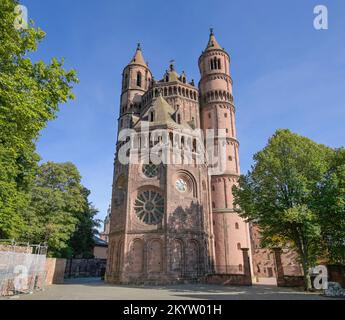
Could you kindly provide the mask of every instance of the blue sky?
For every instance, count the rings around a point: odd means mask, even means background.
[[[22,4],[28,6],[29,16],[48,35],[33,58],[48,61],[53,56],[66,58],[66,68],[75,68],[81,81],[75,88],[76,100],[62,106],[57,119],[50,123],[43,132],[38,144],[38,150],[44,161],[64,162],[71,161],[77,165],[83,177],[83,184],[91,190],[91,200],[100,211],[99,218],[103,218],[110,201],[122,70],[133,56],[137,42],[141,42],[145,59],[148,60],[156,79],[162,77],[171,59],[175,60],[178,71],[185,70],[189,79],[199,80],[197,60],[207,43],[210,25],[214,28],[218,41],[231,54],[232,63],[231,70],[234,86],[238,135],[241,145],[240,151],[242,172],[251,168],[253,154],[265,146],[269,137],[279,128],[286,128],[319,142],[335,147],[344,145],[345,137],[344,121],[345,115],[345,0],[260,0],[165,1],[151,0],[144,1],[132,0],[123,1],[105,0],[23,0]],[[327,5],[329,12],[329,29],[318,31],[313,28],[314,13],[313,8],[318,4]]]

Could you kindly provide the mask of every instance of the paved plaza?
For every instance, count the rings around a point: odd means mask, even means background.
[[[47,287],[45,291],[27,295],[12,297],[9,299],[28,300],[262,300],[323,300],[328,298],[323,297],[316,293],[306,293],[298,289],[284,288],[279,288],[272,286],[267,286],[257,285],[250,287],[220,286],[215,285],[193,284],[189,284],[166,286],[117,286],[104,284],[100,279],[75,279],[71,280],[67,280],[65,284]]]

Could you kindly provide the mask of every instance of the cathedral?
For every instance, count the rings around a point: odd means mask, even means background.
[[[184,72],[178,73],[173,62],[160,80],[156,80],[144,58],[139,44],[133,58],[123,71],[122,86],[118,124],[118,139],[116,147],[109,232],[109,244],[106,281],[110,283],[134,284],[139,283],[172,283],[189,280],[200,279],[209,274],[244,274],[244,256],[248,257],[248,251],[250,247],[249,226],[236,212],[233,203],[232,187],[236,184],[240,174],[239,151],[239,143],[236,135],[234,98],[232,89],[233,83],[230,72],[230,55],[221,47],[211,29],[208,43],[198,60],[200,79],[198,87]],[[222,141],[223,170],[214,170],[207,157],[199,157],[206,154],[205,138],[199,139],[195,132],[204,132],[206,137],[207,130],[214,132],[214,144]],[[152,148],[157,144],[163,145],[167,154],[174,153],[179,150],[180,161],[161,162],[153,161],[145,150]],[[126,129],[139,134],[139,143],[119,138]],[[124,162],[122,149],[126,144],[130,146],[125,153],[130,161]],[[167,138],[155,137],[153,132],[165,132]]]

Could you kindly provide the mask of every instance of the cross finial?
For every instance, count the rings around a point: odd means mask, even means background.
[[[141,50],[141,43],[139,43],[141,42],[137,43],[137,50]]]
[[[213,35],[214,34],[214,30],[213,27],[210,27],[210,35]]]

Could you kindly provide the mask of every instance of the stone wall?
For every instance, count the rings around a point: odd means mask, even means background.
[[[46,269],[45,267],[46,275],[46,285],[59,284],[63,283],[64,281],[64,277],[66,265],[66,259],[47,258],[46,261]]]
[[[305,283],[304,282],[304,277],[302,276],[288,276],[284,275],[283,277],[279,278],[277,278],[277,286],[280,287],[304,287]]]
[[[277,276],[277,286],[280,287],[303,287],[304,285],[304,277],[301,275],[288,275],[284,273],[285,269],[282,263],[282,256],[283,250],[280,248],[274,248],[273,250],[274,254]]]
[[[248,257],[249,249],[247,248],[242,248],[243,270],[243,274],[219,273],[210,274],[206,276],[202,280],[202,282],[207,284],[226,285],[239,285],[250,286],[252,285],[251,270],[249,256]]]
[[[261,247],[261,237],[260,230],[258,226],[253,223],[250,227],[250,231],[252,250],[253,272],[254,277],[258,278],[276,278],[278,277],[276,264],[274,250],[269,249]],[[289,248],[281,248],[281,263],[284,270],[284,275],[291,276],[302,276],[303,274],[302,268],[298,262],[298,257],[297,253],[293,250]]]

